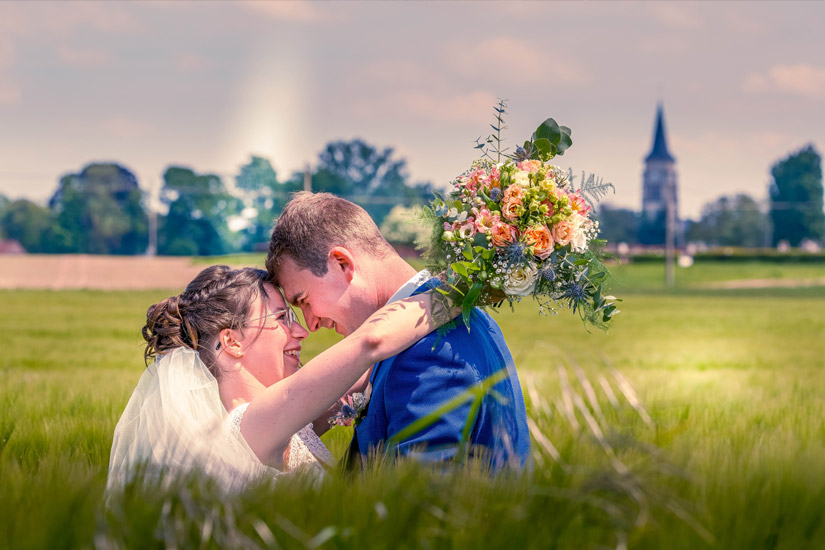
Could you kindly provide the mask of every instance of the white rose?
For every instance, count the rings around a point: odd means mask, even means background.
[[[505,276],[503,287],[504,292],[508,295],[515,296],[528,296],[535,290],[537,270],[532,264],[527,265],[517,266],[509,269]]]
[[[513,175],[512,182],[524,188],[530,188],[529,173],[526,171],[518,171]]]

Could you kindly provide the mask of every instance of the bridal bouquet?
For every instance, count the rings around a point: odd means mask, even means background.
[[[532,295],[539,303],[541,313],[556,313],[556,306],[562,306],[580,314],[585,323],[604,328],[619,311],[615,303],[617,299],[603,292],[609,274],[600,260],[605,241],[598,240],[598,222],[590,217],[593,204],[613,186],[592,175],[576,186],[570,173],[549,162],[572,145],[571,130],[550,119],[544,121],[529,140],[512,155],[502,148],[503,117],[506,105],[502,100],[495,109],[497,125],[492,125],[494,132],[485,142],[476,141],[483,155],[455,180],[447,196],[437,196],[425,211],[425,218],[432,224],[433,232],[426,256],[433,271],[445,273],[445,285],[440,291],[458,298],[462,305],[464,323],[469,325],[469,315],[474,306],[499,305],[506,300],[511,303]]]

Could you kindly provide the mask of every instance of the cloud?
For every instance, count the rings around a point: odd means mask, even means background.
[[[387,94],[386,99],[376,101],[372,98],[357,105],[356,109],[363,116],[383,119],[398,120],[402,119],[409,122],[476,122],[489,114],[490,106],[497,103],[497,97],[490,92],[478,90],[466,93],[447,94],[428,91],[405,91]]]
[[[802,63],[790,65],[776,65],[772,67],[765,73],[752,73],[746,76],[741,86],[742,90],[749,93],[782,93],[815,99],[825,100],[825,68],[820,68]]]
[[[15,59],[15,49],[14,44],[11,39],[6,36],[0,35],[0,67],[11,66]]]
[[[694,43],[690,38],[683,36],[679,36],[672,34],[661,34],[654,37],[643,37],[639,43],[639,47],[642,52],[655,54],[672,53],[677,53],[686,52],[692,49]]]
[[[716,130],[707,130],[691,136],[674,134],[672,139],[674,151],[681,151],[683,156],[705,159],[699,165],[713,158],[733,159],[737,158],[747,161],[749,165],[754,165],[752,159],[756,157],[770,159],[789,151],[799,144],[799,136],[788,132],[769,130],[733,133]],[[759,166],[759,170],[763,170],[763,166]]]
[[[748,11],[742,10],[740,6],[731,6],[724,10],[719,9],[720,18],[731,28],[735,31],[746,35],[753,36],[763,35],[767,29],[766,25],[751,16]]]
[[[115,115],[106,119],[103,125],[106,133],[113,137],[121,139],[132,139],[144,137],[151,132],[152,128],[149,124],[145,122],[126,115]]]
[[[102,49],[84,48],[79,48],[65,45],[58,47],[57,52],[58,57],[66,64],[70,66],[81,67],[104,67],[110,65],[113,60],[112,54]]]
[[[385,59],[372,62],[353,72],[349,81],[353,86],[363,87],[365,82],[372,85],[382,84],[390,86],[395,89],[412,86],[417,88],[425,85],[429,87],[438,87],[449,84],[445,74],[431,65],[424,65],[410,60],[398,59]]]
[[[684,5],[678,5],[674,3],[662,2],[652,2],[647,5],[652,16],[659,23],[672,29],[691,30],[696,30],[701,29],[704,25],[704,21],[691,9]]]
[[[22,99],[22,93],[18,85],[6,76],[0,74],[0,107],[5,106],[15,106],[20,104]]]
[[[22,3],[6,2],[0,2],[0,36],[14,33],[18,34],[22,32],[26,32],[29,26],[28,19],[23,11],[23,7]]]
[[[71,32],[79,28],[87,27],[110,34],[132,34],[143,30],[143,25],[127,11],[112,3],[90,2],[73,2],[65,4],[44,4],[40,6],[40,14],[36,17],[46,28],[58,32]]]
[[[203,55],[192,53],[184,53],[176,56],[173,61],[175,68],[182,71],[189,72],[198,72],[209,68],[211,64],[209,60]]]
[[[567,53],[559,57],[551,57],[544,54],[542,49],[525,40],[508,36],[498,36],[472,44],[455,42],[448,45],[445,52],[445,63],[453,70],[467,76],[478,77],[492,73],[491,67],[507,67],[512,82],[528,85],[537,84],[554,85],[558,84],[573,85],[581,85],[593,82],[594,78],[591,72],[571,54]],[[495,73],[495,78],[501,73]]]
[[[315,22],[321,21],[325,18],[322,10],[318,9],[318,4],[300,1],[279,1],[273,2],[265,1],[243,0],[240,5],[258,14],[266,16],[279,21]]]

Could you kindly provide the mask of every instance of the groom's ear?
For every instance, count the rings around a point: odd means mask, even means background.
[[[338,246],[331,249],[329,253],[329,257],[330,269],[334,269],[343,274],[347,281],[347,282],[351,282],[354,276],[355,264],[355,258],[351,251],[346,248]]]

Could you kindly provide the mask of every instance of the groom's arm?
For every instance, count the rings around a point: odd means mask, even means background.
[[[387,441],[413,423],[425,417],[475,384],[479,382],[478,370],[472,365],[473,351],[460,346],[461,353],[457,352],[455,337],[449,341],[442,339],[436,349],[431,350],[437,336],[431,335],[398,356],[392,364],[384,386],[384,400],[387,417]],[[440,416],[437,421],[400,441],[397,450],[400,454],[413,456],[423,460],[446,460],[455,456],[471,408],[468,402]]]

